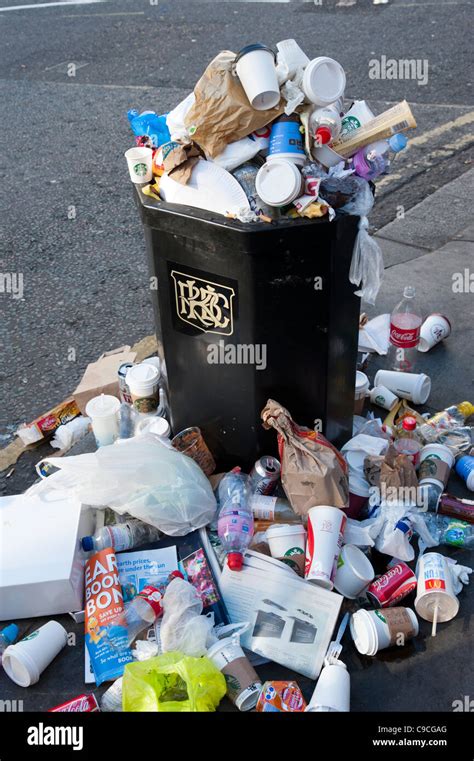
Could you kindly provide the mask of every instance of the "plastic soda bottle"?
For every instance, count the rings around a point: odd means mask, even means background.
[[[414,372],[415,363],[417,359],[417,347],[419,343],[421,325],[423,320],[415,302],[416,290],[411,286],[406,286],[403,293],[403,298],[395,308],[392,313],[390,321],[390,345],[388,355],[388,365],[390,369],[410,373]]]

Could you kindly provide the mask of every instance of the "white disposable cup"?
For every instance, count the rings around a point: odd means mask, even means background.
[[[279,158],[266,163],[261,167],[256,176],[256,190],[258,195],[262,201],[270,206],[280,207],[288,205],[301,194],[303,186],[303,179],[297,166],[293,162]]]
[[[304,71],[302,87],[306,97],[310,102],[320,106],[326,106],[333,103],[343,96],[346,83],[346,76],[343,68],[338,62],[331,58],[323,56],[311,60]]]
[[[335,166],[341,162],[345,162],[347,160],[345,158],[337,153],[327,145],[323,145],[319,147],[312,149],[312,153],[313,157],[317,160],[324,166],[328,168]]]
[[[447,446],[440,444],[428,444],[423,447],[420,452],[419,481],[420,486],[431,483],[440,485],[444,489],[448,481],[451,469],[455,462],[455,458],[452,452]]]
[[[8,646],[3,654],[2,664],[6,673],[12,681],[22,687],[28,687],[38,682],[42,673],[67,643],[67,633],[63,626],[55,621],[49,621],[34,632],[15,644]]]
[[[444,622],[451,620],[457,615],[459,608],[459,602],[454,592],[451,575],[447,559],[439,553],[430,552],[422,555],[419,560],[418,573],[417,595],[415,601],[415,609],[419,616],[428,621],[433,621],[435,612],[437,608],[437,621]]]
[[[283,159],[283,160],[291,162],[296,165],[301,166],[306,162],[307,158],[305,154],[285,153],[278,153],[276,154],[271,154],[267,156],[266,161],[270,163],[274,161]]]
[[[275,64],[275,58],[272,51],[263,47],[240,54],[236,62],[236,72],[248,99],[253,108],[257,110],[267,110],[276,107],[280,100],[280,92]]]
[[[152,180],[152,160],[153,152],[151,148],[145,147],[134,147],[126,151],[124,155],[127,161],[130,178],[134,184],[143,184]]]
[[[350,109],[343,115],[342,119],[343,125],[342,129],[343,133],[352,131],[359,128],[374,119],[375,115],[364,100],[360,100],[354,102]],[[352,123],[350,127],[347,124],[347,122]],[[346,124],[343,123],[346,119]]]
[[[119,432],[119,420],[118,415],[120,408],[120,400],[112,395],[102,394],[89,400],[86,406],[86,415],[91,418],[93,432],[98,446],[104,446],[112,444],[118,438]]]
[[[430,394],[431,388],[431,380],[425,373],[418,374],[384,370],[379,370],[376,374],[374,381],[374,386],[383,385],[399,397],[407,399],[411,401],[415,404],[425,404]]]
[[[333,589],[337,566],[337,561],[341,552],[343,534],[346,522],[346,514],[341,510],[331,506],[319,506],[311,508],[308,512],[308,532],[306,549],[305,578],[309,581],[330,590]]]
[[[324,667],[321,672],[315,689],[305,712],[350,712],[350,677],[345,664],[341,660],[336,660],[333,664],[329,664]]]
[[[344,545],[341,551],[334,581],[334,586],[337,591],[345,597],[349,599],[356,599],[374,578],[375,573],[371,563],[364,553],[358,547],[351,545]]]
[[[152,433],[162,438],[170,438],[171,430],[169,422],[164,417],[153,415],[151,415],[138,422],[136,431],[138,434],[146,432],[147,433]]]
[[[427,352],[435,345],[449,336],[451,332],[451,325],[448,319],[443,315],[435,313],[428,316],[420,328],[420,338],[419,340],[418,351],[423,352]]]
[[[391,411],[395,407],[399,400],[395,394],[383,385],[377,385],[370,392],[370,400],[372,404],[375,404],[387,410]]]
[[[139,412],[152,412],[158,408],[158,392],[160,376],[160,372],[155,365],[144,363],[140,363],[129,368],[126,377],[126,382],[129,388],[132,399],[133,405]]]
[[[238,637],[230,637],[220,640],[207,651],[207,656],[224,675],[232,678],[228,680],[228,693],[229,697],[240,711],[248,711],[256,706],[262,686],[261,681],[247,658],[238,641]],[[239,686],[243,688],[239,692]],[[229,685],[233,685],[232,690]]]
[[[415,613],[409,608],[394,608],[373,611],[361,609],[352,615],[350,623],[350,631],[356,648],[361,654],[372,656],[381,650],[397,644],[399,634],[403,634],[403,641],[418,636],[419,626]],[[401,617],[402,625],[390,627],[386,622]]]
[[[354,397],[355,401],[354,406],[354,414],[361,415],[366,397],[370,386],[370,382],[366,374],[360,371],[356,371],[355,388]]]
[[[304,574],[304,564],[306,541],[306,533],[303,525],[289,524],[274,524],[267,529],[266,535],[272,557],[280,560],[291,567],[298,573]]]

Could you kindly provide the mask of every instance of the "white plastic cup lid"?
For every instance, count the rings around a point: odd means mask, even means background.
[[[115,414],[119,411],[121,403],[119,399],[111,395],[102,394],[91,399],[90,399],[86,406],[86,415],[93,419],[95,418],[108,417]]]
[[[152,385],[158,381],[160,376],[160,373],[156,366],[148,363],[142,363],[132,366],[127,372],[126,379],[127,385],[138,386],[148,386]]]
[[[270,162],[264,164],[260,169],[256,177],[256,187],[257,193],[262,200],[269,205],[278,207],[287,205],[300,194],[302,185],[302,177],[296,165],[288,160],[282,159],[275,159]]]
[[[344,94],[346,82],[346,76],[343,68],[338,62],[331,58],[322,56],[312,60],[305,69],[303,79],[303,88],[307,97],[313,102],[317,104],[326,105],[333,103]]]

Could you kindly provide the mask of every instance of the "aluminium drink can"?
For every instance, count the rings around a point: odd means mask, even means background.
[[[281,466],[279,460],[272,456],[262,456],[255,464],[250,474],[250,485],[252,494],[271,495],[276,487],[281,471]]]

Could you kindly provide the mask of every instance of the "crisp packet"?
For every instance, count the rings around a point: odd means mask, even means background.
[[[256,712],[304,712],[307,704],[299,687],[295,681],[267,681],[264,684],[257,703]]]

